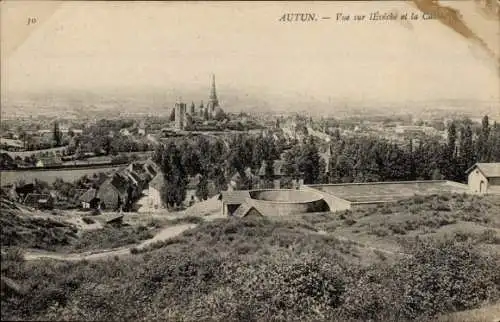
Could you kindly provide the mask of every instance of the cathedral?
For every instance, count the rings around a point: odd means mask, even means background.
[[[207,121],[212,120],[220,120],[226,117],[222,108],[220,107],[216,91],[215,75],[212,75],[209,98],[205,106],[202,100],[197,113],[197,110],[193,101],[188,109],[186,104],[179,100],[175,105],[173,110],[175,121],[175,128],[179,130],[183,130],[191,126],[195,120]]]

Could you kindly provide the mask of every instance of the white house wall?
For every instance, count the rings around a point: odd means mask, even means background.
[[[480,193],[480,189],[481,181],[484,181],[484,190],[487,191],[488,187],[488,181],[480,171],[477,168],[471,172],[468,177],[468,185],[472,192],[476,193]]]

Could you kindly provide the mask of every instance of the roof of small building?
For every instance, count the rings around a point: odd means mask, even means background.
[[[118,174],[115,174],[112,178],[108,179],[105,183],[108,183],[117,189],[121,194],[125,194],[127,193],[127,189],[129,185],[129,182],[122,176]]]
[[[35,204],[39,202],[46,202],[49,200],[51,200],[52,196],[49,194],[45,194],[29,193],[25,198],[23,203],[26,204]]]
[[[236,190],[234,191],[225,191],[221,192],[221,196],[220,197],[223,203],[225,204],[229,204],[233,205],[240,204],[244,203],[247,198],[251,198],[248,190]]]
[[[137,173],[142,173],[146,171],[144,167],[145,165],[145,163],[133,162],[130,167],[131,169],[132,170]]]
[[[92,188],[88,190],[79,197],[79,201],[84,202],[90,203],[96,196],[97,194],[97,190],[93,188]]]
[[[142,181],[138,174],[133,171],[129,170],[125,172],[128,177],[133,183],[134,184],[138,184]]]
[[[466,173],[470,173],[472,171],[476,168],[478,168],[484,176],[488,178],[495,177],[500,177],[500,163],[476,163],[470,168],[466,171]]]
[[[9,154],[5,152],[1,152],[0,155],[0,160],[2,160],[8,162],[14,162],[14,160]]]
[[[233,214],[234,217],[245,217],[248,212],[254,207],[245,202],[243,202],[236,210]]]
[[[145,169],[153,176],[157,175],[158,173],[159,172],[157,166],[156,168],[152,162],[150,163],[148,162],[144,164]]]

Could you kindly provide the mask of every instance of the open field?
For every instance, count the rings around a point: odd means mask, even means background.
[[[311,185],[311,187],[351,202],[373,202],[382,201],[386,202],[399,200],[417,195],[427,195],[439,193],[466,193],[468,190],[467,186],[456,183],[445,181],[428,181],[424,182],[402,182],[380,183],[341,184],[321,185]]]
[[[67,150],[67,146],[62,146],[64,147],[58,147],[40,150],[24,151],[10,151],[0,150],[0,152],[4,152],[10,155],[12,158],[19,157],[23,158],[27,156],[45,154],[43,153],[48,153],[49,155],[53,155],[57,152],[62,153],[66,148]]]
[[[31,182],[36,179],[44,181],[50,184],[54,182],[58,178],[60,178],[67,182],[72,182],[80,178],[85,175],[90,176],[100,172],[106,172],[117,169],[123,165],[114,166],[107,165],[103,166],[93,166],[71,169],[41,169],[19,170],[10,170],[0,171],[0,181],[2,185],[12,184],[23,179],[24,182]]]

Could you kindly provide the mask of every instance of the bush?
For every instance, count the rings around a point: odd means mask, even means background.
[[[500,273],[497,262],[491,258],[482,256],[478,250],[471,243],[458,243],[452,239],[437,243],[430,241],[423,242],[419,241],[413,248],[414,257],[405,260],[396,265],[394,269],[394,277],[401,280],[405,285],[401,291],[401,314],[410,319],[458,310],[465,310],[475,308],[485,301],[499,298],[500,292]]]
[[[90,225],[90,224],[94,224],[96,222],[91,218],[87,217],[83,217],[82,220],[84,223]]]
[[[13,293],[2,297],[1,320],[150,320],[285,321],[391,321],[424,320],[434,315],[478,307],[482,302],[500,300],[500,273],[497,260],[482,255],[471,242],[459,242],[455,239],[438,242],[431,239],[408,244],[404,251],[412,256],[388,261],[381,252],[374,252],[381,260],[369,266],[362,266],[356,261],[350,260],[357,249],[353,244],[340,241],[332,236],[318,235],[295,225],[266,219],[227,219],[203,223],[194,229],[164,243],[157,249],[155,243],[147,253],[139,254],[143,251],[133,247],[130,252],[137,255],[116,259],[71,263],[51,261],[19,262],[2,260],[2,275],[16,281],[22,281],[29,291],[22,296]]]
[[[379,237],[389,236],[389,230],[387,228],[383,227],[373,227],[375,228],[371,228],[370,233],[371,233]]]
[[[392,223],[389,226],[389,228],[393,233],[403,235],[407,234],[405,228],[400,224]]]
[[[349,226],[351,226],[355,224],[356,222],[357,224],[357,221],[351,218],[347,218],[346,220],[345,218],[345,224]]]
[[[1,254],[1,260],[4,261],[9,261],[20,262],[24,261],[24,254],[23,250],[17,247],[10,247],[8,248],[3,248]]]

